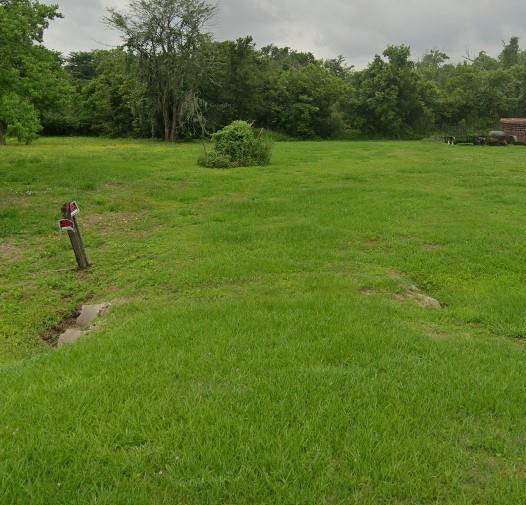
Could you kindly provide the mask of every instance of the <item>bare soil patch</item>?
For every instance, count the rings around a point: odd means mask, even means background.
[[[75,325],[76,320],[80,314],[80,307],[73,312],[64,318],[61,322],[42,334],[42,338],[50,347],[56,347],[59,336],[65,332],[67,328],[69,328]]]
[[[399,283],[400,289],[398,293],[392,295],[397,301],[412,301],[421,307],[427,309],[441,310],[443,307],[441,303],[436,299],[423,292],[416,284],[408,282],[397,272],[391,271],[388,275]],[[373,288],[361,288],[360,292],[365,296],[374,296],[384,294],[388,294],[377,291]]]
[[[436,252],[440,251],[444,249],[444,246],[439,244],[426,244],[422,247],[424,251],[429,252]]]
[[[381,245],[381,241],[377,239],[366,239],[362,241],[363,245],[369,248],[375,248],[380,246]]]
[[[96,320],[106,312],[110,308],[110,303],[100,303],[102,304],[83,305],[60,323],[54,327],[48,332],[42,336],[44,341],[53,347],[59,347],[76,342],[80,338],[87,334],[92,330]]]
[[[396,298],[401,301],[411,300],[421,307],[427,309],[431,309],[440,310],[443,308],[440,302],[434,298],[429,296],[423,292],[415,285],[411,285],[406,287],[405,291],[396,295]]]
[[[378,291],[372,288],[362,288],[359,292],[365,296],[375,296],[380,294]]]
[[[10,241],[0,243],[0,260],[10,262],[18,262],[23,258],[24,249],[16,244],[14,241]]]

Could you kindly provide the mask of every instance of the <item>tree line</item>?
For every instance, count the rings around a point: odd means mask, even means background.
[[[417,138],[437,132],[475,132],[493,128],[500,117],[526,117],[526,53],[515,36],[504,44],[501,53],[493,57],[484,52],[455,63],[442,51],[432,50],[416,61],[407,46],[390,46],[364,69],[358,70],[347,64],[343,57],[322,60],[310,53],[270,45],[259,49],[250,36],[232,41],[215,41],[205,28],[214,14],[214,8],[205,0],[131,0],[127,10],[109,12],[105,22],[122,33],[123,47],[62,55],[42,45],[43,34],[49,23],[60,15],[57,7],[42,4],[36,0],[0,0],[0,143],[5,143],[6,133],[28,142],[41,132],[50,135],[95,135],[119,137],[155,137],[169,141],[206,136],[235,120],[242,119],[286,137],[305,139],[350,138]]]

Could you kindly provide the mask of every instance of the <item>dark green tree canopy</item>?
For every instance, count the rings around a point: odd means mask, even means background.
[[[354,126],[366,133],[394,137],[401,137],[414,134],[419,127],[427,120],[430,113],[428,102],[430,92],[421,76],[416,70],[415,63],[411,60],[409,46],[390,46],[384,52],[382,57],[377,55],[367,69],[356,74],[353,81],[353,88],[355,92],[351,99],[351,107]]]
[[[6,143],[6,134],[11,134],[26,142],[31,141],[41,129],[40,120],[41,113],[44,109],[52,107],[64,99],[69,90],[67,77],[62,68],[62,61],[60,55],[49,50],[41,45],[44,31],[53,19],[60,17],[57,6],[43,4],[35,0],[0,0],[0,144]]]
[[[111,10],[107,22],[121,32],[126,48],[138,58],[138,76],[144,85],[150,101],[152,119],[161,121],[165,141],[173,141],[185,131],[200,114],[199,105],[199,84],[207,69],[206,53],[203,49],[209,39],[203,29],[214,13],[214,9],[206,0],[131,0],[128,11],[122,12]]]
[[[390,46],[363,70],[357,70],[342,57],[321,60],[311,53],[274,45],[258,48],[250,36],[231,41],[215,41],[207,31],[207,24],[214,14],[214,7],[205,0],[129,0],[127,10],[110,12],[107,22],[122,33],[123,48],[73,53],[66,57],[46,49],[42,43],[43,35],[50,22],[60,16],[57,7],[37,0],[0,0],[0,144],[5,143],[7,133],[24,141],[31,141],[43,128],[45,134],[76,134],[155,137],[171,141],[210,134],[237,120],[244,120],[256,126],[297,138],[348,138],[351,134],[365,137],[414,138],[437,132],[478,134],[496,128],[500,117],[526,117],[526,51],[521,50],[519,37],[511,37],[497,56],[482,51],[473,59],[469,54],[461,62],[453,62],[441,49],[431,49],[415,62],[408,46]]]
[[[520,54],[519,37],[512,37],[508,44],[504,44],[504,48],[502,52],[499,57],[499,59],[502,64],[504,68],[509,68],[515,65],[519,64],[520,58]]]

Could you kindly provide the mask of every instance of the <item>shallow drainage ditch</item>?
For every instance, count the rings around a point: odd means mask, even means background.
[[[97,304],[83,305],[74,315],[58,328],[54,335],[54,338],[46,338],[47,341],[59,348],[77,341],[91,331],[96,320],[107,311],[110,306],[109,302]]]

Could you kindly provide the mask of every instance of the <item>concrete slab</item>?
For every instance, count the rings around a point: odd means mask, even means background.
[[[89,305],[85,305],[81,307],[81,312],[76,321],[76,325],[81,328],[88,329],[100,314],[101,315],[108,307],[108,304],[104,303],[104,304]]]
[[[57,345],[59,347],[66,345],[71,344],[75,342],[83,336],[85,332],[79,329],[68,329],[59,337]]]

